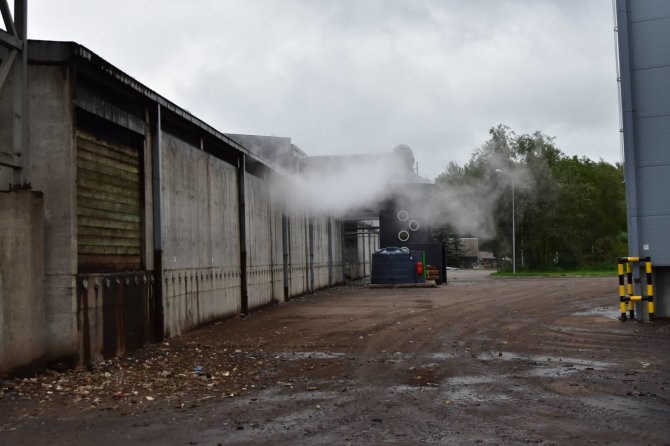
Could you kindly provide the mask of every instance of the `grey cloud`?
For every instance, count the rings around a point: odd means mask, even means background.
[[[222,131],[290,136],[295,143],[312,155],[388,151],[401,142],[412,146],[423,174],[434,177],[452,160],[462,162],[486,139],[488,128],[502,121],[521,133],[541,130],[555,137],[564,152],[619,161],[619,152],[612,13],[610,0],[554,1],[331,0],[179,1],[53,2],[32,0],[29,29],[33,38],[76,40]]]

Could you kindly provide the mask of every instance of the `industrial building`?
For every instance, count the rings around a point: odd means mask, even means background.
[[[142,84],[79,44],[69,42],[29,41],[25,67],[25,88],[21,88],[21,67],[8,72],[0,94],[0,220],[3,229],[0,235],[0,372],[32,372],[52,363],[72,366],[120,354],[214,321],[296,296],[370,274],[370,253],[379,247],[378,215],[346,218],[286,210],[286,203],[269,194],[269,184],[297,174],[307,156],[287,138],[223,134]],[[16,49],[0,47],[0,60],[7,61]]]
[[[667,194],[670,183],[670,2],[663,0],[616,0],[616,24],[621,102],[626,194],[628,221],[628,256],[644,258],[649,257],[653,266],[653,289],[656,306],[655,316],[670,317],[670,201]],[[635,268],[635,282],[644,285],[645,275]],[[645,318],[647,307],[638,303],[637,318]]]

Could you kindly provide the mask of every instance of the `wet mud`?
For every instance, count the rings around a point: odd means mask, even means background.
[[[94,369],[59,372],[29,380],[3,380],[0,398],[0,444],[23,445],[48,444],[163,444],[172,445],[264,444],[532,444],[555,445],[596,444],[670,444],[670,321],[660,320],[650,323],[617,321],[617,277],[493,279],[481,271],[450,271],[450,284],[433,289],[368,289],[361,287],[327,290],[237,318],[143,349]]]

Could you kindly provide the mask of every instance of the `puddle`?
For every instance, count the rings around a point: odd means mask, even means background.
[[[427,363],[419,366],[418,368],[423,369],[435,369],[440,367],[440,364],[436,363]]]
[[[587,368],[592,368],[595,370],[603,370],[610,367],[619,365],[614,363],[589,359],[574,358],[557,356],[536,356],[522,355],[511,352],[504,352],[488,351],[478,355],[478,359],[486,361],[491,360],[521,361],[535,363],[534,365],[551,365],[560,368],[570,365],[578,370],[583,370]]]
[[[438,386],[423,386],[401,385],[396,385],[389,388],[391,392],[408,393],[413,393],[427,391],[433,391],[438,390]]]
[[[444,395],[444,399],[459,402],[499,402],[513,400],[509,395],[492,393],[488,391],[486,392],[478,392],[474,389],[461,387],[462,388],[456,388],[447,391]]]
[[[572,315],[579,316],[599,316],[604,317],[615,320],[618,320],[620,314],[618,308],[614,307],[594,307],[572,313]]]
[[[560,367],[537,367],[539,368],[534,368],[525,373],[526,376],[540,377],[549,378],[556,378],[568,376],[574,374],[579,371],[581,371],[576,368]]]
[[[509,376],[507,375],[467,375],[463,376],[456,376],[447,378],[447,383],[450,385],[471,385],[492,383],[501,381]]]
[[[434,352],[436,353],[431,353],[424,355],[425,358],[440,361],[453,358],[456,356],[452,353],[442,352]]]
[[[308,351],[306,352],[281,352],[276,354],[275,356],[291,360],[319,359],[335,359],[342,358],[346,354],[337,352],[328,352]]]

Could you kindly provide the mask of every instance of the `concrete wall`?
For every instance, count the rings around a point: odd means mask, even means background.
[[[3,340],[19,326],[30,327],[25,333],[34,333],[34,314],[42,314],[43,349],[22,348],[32,358],[72,365],[134,350],[155,337],[151,326],[156,320],[163,335],[174,336],[211,321],[236,314],[241,310],[241,285],[238,168],[230,163],[239,153],[220,140],[213,151],[224,150],[227,162],[204,150],[204,137],[215,137],[185,121],[175,124],[181,117],[173,114],[155,142],[153,133],[155,105],[140,95],[134,104],[127,89],[122,104],[115,104],[115,95],[96,91],[92,73],[80,72],[75,76],[76,66],[66,61],[61,65],[32,63],[29,70],[30,105],[31,165],[26,167],[33,189],[43,193],[43,255],[38,238],[22,239],[23,251],[35,254],[30,260],[43,259],[43,271],[23,275],[9,257],[2,260],[2,290],[17,286],[6,278],[31,277],[32,286],[44,285],[40,300],[30,307],[10,305],[11,311],[7,309],[4,290],[0,321],[11,317],[11,324],[2,326]],[[130,132],[139,142],[143,183],[141,269],[136,271],[78,271],[77,230],[77,122],[85,128],[85,120],[103,139],[106,133]],[[248,296],[250,309],[284,299],[282,207],[268,196],[269,183],[262,172],[259,176],[245,173]],[[288,297],[297,296],[344,280],[342,222],[333,218],[298,214],[288,216]],[[160,170],[162,270],[154,271],[154,253],[152,145],[160,139]],[[1,361],[3,371],[26,360],[19,358]],[[11,120],[1,120],[0,135],[10,134]],[[12,109],[6,95],[0,97],[0,111]],[[0,169],[0,179],[11,179],[11,169]],[[3,343],[2,358],[13,354]],[[202,131],[200,144],[194,143],[194,133]],[[15,214],[6,217],[13,222],[24,222]],[[35,226],[23,225],[23,231]],[[13,252],[3,248],[2,254]]]
[[[281,208],[270,199],[268,184],[262,179],[248,173],[245,177],[247,244],[247,267],[249,308],[253,309],[273,302],[283,300],[283,272],[282,249]]]
[[[240,309],[240,265],[237,168],[168,133],[162,132],[162,171],[163,275],[164,327],[166,336],[173,336],[184,332],[196,326],[218,318],[239,313]]]
[[[71,103],[71,70],[63,67],[31,65],[28,73],[30,118],[29,126],[32,151],[31,164],[28,168],[30,181],[34,190],[44,193],[44,303],[46,314],[46,359],[67,358],[68,362],[76,361],[79,348],[77,318],[76,283],[77,256],[76,239],[76,182],[75,178],[76,168],[74,145],[74,127]]]
[[[308,232],[308,219],[306,214],[297,214],[289,216],[289,296],[295,296],[303,294],[309,291],[309,248],[308,243],[309,239]]]
[[[42,193],[28,191],[0,192],[0,281],[0,373],[13,371],[25,375],[40,371],[44,368],[46,344],[45,307],[43,296],[44,220],[44,202]]]
[[[314,288],[319,289],[329,286],[329,264],[328,223],[329,217],[323,216],[313,217],[313,262]]]

